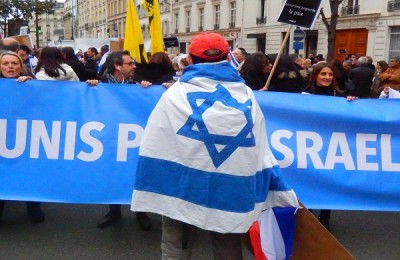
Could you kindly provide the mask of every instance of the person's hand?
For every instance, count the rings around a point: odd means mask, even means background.
[[[17,82],[24,82],[28,80],[32,80],[33,78],[29,76],[21,76],[17,78]]]
[[[347,101],[351,101],[356,100],[359,98],[355,96],[348,96],[346,97]]]
[[[144,80],[140,82],[140,85],[145,88],[146,88],[152,85],[152,83],[148,81],[144,81]]]
[[[172,82],[166,82],[161,85],[168,89],[170,87],[175,83]]]
[[[385,86],[383,90],[387,95],[389,92],[390,88],[391,87],[387,86],[386,87]]]
[[[98,85],[99,81],[100,80],[87,80],[86,82],[89,86],[93,87]]]

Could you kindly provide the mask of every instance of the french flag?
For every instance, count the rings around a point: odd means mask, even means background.
[[[255,221],[249,231],[252,246],[254,254],[256,260],[262,260],[289,259],[292,249],[294,237],[295,221],[296,213],[297,209],[293,207],[284,207],[282,208],[276,207],[274,208],[268,209],[262,212],[257,221]]]

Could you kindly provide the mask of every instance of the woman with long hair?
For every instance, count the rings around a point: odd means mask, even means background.
[[[249,55],[243,63],[239,71],[241,77],[244,79],[247,86],[254,90],[259,90],[264,87],[267,80],[272,67],[267,55],[262,52],[256,52],[256,53]]]
[[[305,91],[311,94],[319,95],[332,96],[337,96],[337,93],[342,93],[338,86],[336,78],[336,72],[334,67],[330,64],[323,62],[325,63],[319,63],[316,65],[314,67],[311,74],[309,83]],[[331,210],[321,210],[319,217],[320,222],[329,230],[330,228],[330,222]],[[351,101],[358,98],[351,96],[347,96],[347,100]]]
[[[46,47],[41,50],[36,68],[34,70],[36,78],[39,80],[52,80],[75,81],[79,81],[78,77],[74,71],[70,66],[66,64],[62,56],[61,50],[55,47]]]
[[[138,64],[137,68],[135,72],[134,79],[137,82],[143,87],[147,87],[153,85],[159,85],[170,86],[170,84],[165,84],[174,82],[173,78],[175,74],[175,71],[172,65],[172,62],[166,53],[162,52],[156,52],[150,56],[148,64]]]
[[[270,84],[268,88],[269,91],[286,92],[297,93],[301,93],[304,88],[306,87],[306,83],[299,70],[295,64],[292,58],[288,55],[282,55],[277,64],[275,72],[272,76]]]

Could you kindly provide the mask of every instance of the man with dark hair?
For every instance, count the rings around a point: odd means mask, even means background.
[[[104,83],[113,83],[130,84],[134,84],[134,81],[132,79],[136,68],[134,59],[130,55],[129,51],[116,51],[109,54],[105,63],[104,62],[105,71],[99,76],[99,80],[89,80],[86,82],[90,85],[97,85],[100,81]],[[104,228],[112,225],[121,219],[122,216],[121,211],[121,204],[109,204],[109,212],[105,215],[103,219],[97,226],[99,228]],[[151,221],[145,212],[136,212],[136,218],[139,225],[142,230],[147,231],[151,229],[152,225]]]
[[[17,51],[18,55],[20,56],[24,63],[24,65],[32,71],[36,65],[33,61],[33,59],[34,57],[30,55],[32,51],[27,45],[23,44],[22,43],[19,47],[19,48]]]
[[[347,74],[351,71],[352,67],[352,62],[349,60],[344,60],[342,64],[342,66],[344,70]]]
[[[286,195],[280,198],[281,206],[298,205],[295,194],[280,180],[279,167],[268,146],[263,114],[258,105],[252,90],[245,85],[243,80],[228,61],[229,45],[223,37],[215,33],[201,33],[192,38],[187,59],[190,65],[186,67],[180,79],[163,94],[148,120],[140,148],[136,178],[131,207],[133,211],[151,212],[163,215],[162,230],[162,259],[190,259],[198,228],[209,231],[215,259],[242,259],[241,234],[246,233],[263,209],[267,208],[273,204],[275,193],[268,194],[269,189],[275,189],[274,178],[281,184],[279,191]]]
[[[98,67],[95,57],[98,53],[97,49],[94,47],[89,47],[86,53],[87,53],[88,57],[89,57],[85,63],[84,63],[86,70],[88,74],[88,79],[96,79],[97,77],[97,71]]]
[[[134,84],[134,81],[132,80],[136,67],[135,62],[130,55],[129,51],[118,51],[114,52],[111,52],[108,56],[104,64],[104,69],[99,76],[101,81],[107,83],[129,83]]]
[[[72,47],[63,47],[61,50],[63,58],[65,61],[65,63],[71,67],[77,75],[80,81],[85,81],[89,79],[88,76],[85,66],[82,62],[80,62]]]

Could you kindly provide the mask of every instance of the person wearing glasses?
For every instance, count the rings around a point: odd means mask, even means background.
[[[101,77],[100,75],[100,80],[87,80],[86,82],[91,86],[97,86],[100,82],[105,83],[135,84],[132,78],[133,78],[136,68],[135,61],[130,55],[129,51],[116,51],[109,54],[106,61],[103,66],[105,70]],[[109,212],[104,216],[102,220],[97,226],[99,228],[103,228],[108,227],[119,221],[122,217],[120,204],[109,204]],[[136,218],[141,229],[145,231],[149,231],[152,227],[151,221],[145,212],[136,212]]]

